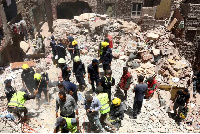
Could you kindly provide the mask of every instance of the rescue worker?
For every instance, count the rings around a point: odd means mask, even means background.
[[[111,86],[114,86],[115,84],[115,79],[111,76],[112,74],[112,70],[107,70],[106,75],[107,76],[102,77],[99,84],[100,85],[103,87],[103,92],[108,94],[109,100],[109,102],[113,101],[111,99]]]
[[[146,95],[145,98],[148,99],[153,96],[154,91],[156,91],[157,87],[157,82],[154,77],[149,77],[146,81],[145,79],[145,84],[146,82],[148,86],[148,90]]]
[[[59,66],[60,67],[62,72],[62,76],[63,80],[69,80],[69,78],[71,75],[71,71],[69,67],[67,65],[65,59],[61,58],[58,60]]]
[[[51,38],[50,47],[51,45],[53,56],[53,62],[55,60],[56,52],[56,44],[54,36],[52,34]]]
[[[12,99],[13,94],[17,91],[11,86],[11,82],[12,80],[11,79],[7,79],[4,81],[5,87],[4,92],[5,90],[6,97],[8,101],[9,104],[11,97]]]
[[[34,81],[34,77],[35,71],[34,72],[33,68],[28,68],[30,67],[26,64],[22,64],[24,65],[22,67],[23,71],[21,75],[23,86],[26,86],[30,93],[33,94],[34,92],[35,85]]]
[[[79,121],[78,118],[70,118],[62,117],[58,117],[56,120],[55,126],[57,127],[54,129],[54,133],[58,133],[59,129],[60,126],[61,130],[61,133],[70,133],[68,132],[73,133],[79,133],[80,129],[81,130],[79,125]]]
[[[103,129],[99,119],[99,110],[100,110],[102,106],[100,101],[99,99],[88,94],[86,94],[85,97],[84,104],[84,108],[86,111],[87,116],[89,121],[89,129],[90,127],[92,132],[93,131],[97,130],[101,132],[102,134],[103,130]]]
[[[104,75],[106,75],[106,70],[110,70],[111,68],[112,54],[112,50],[108,47],[109,45],[109,43],[104,43],[102,44],[103,48],[103,53],[101,57],[100,55],[100,63],[104,64],[103,65]]]
[[[111,123],[113,125],[117,128],[118,131],[119,129],[119,128],[121,125],[121,120],[123,120],[124,116],[124,112],[125,110],[121,102],[121,99],[117,98],[116,98],[112,100],[112,105],[111,103],[110,111],[107,118]]]
[[[49,81],[48,73],[42,73],[42,75],[38,73],[37,73],[35,74],[34,75],[35,84],[37,91],[38,89],[38,94],[36,96],[36,103],[37,107],[36,109],[38,110],[40,106],[40,101],[42,91],[43,92],[45,96],[46,104],[48,104],[47,91],[48,93],[47,89],[47,85]]]
[[[93,59],[92,62],[93,63],[88,66],[88,78],[89,82],[92,86],[93,94],[95,93],[95,88],[94,83],[96,80],[96,87],[98,87],[99,83],[100,74],[99,71],[98,60],[97,59]]]
[[[100,110],[101,116],[100,115],[100,120],[101,124],[105,124],[109,126],[112,130],[114,133],[116,130],[115,126],[112,125],[107,119],[107,115],[110,111],[110,109],[108,95],[107,93],[103,93],[103,88],[102,86],[98,86],[96,89],[96,93],[98,94],[96,98],[98,98],[100,101],[102,106]]]
[[[102,46],[106,46],[109,45],[109,39],[107,38],[105,38],[103,42],[100,43],[99,48],[98,55],[100,58],[103,54],[103,49],[104,47]]]
[[[190,96],[190,94],[187,88],[186,88],[182,90],[178,90],[175,96],[175,99],[173,101],[174,104],[173,109],[174,113],[172,114],[172,118],[173,118],[177,121],[179,122],[180,120],[180,115],[181,111],[185,108],[186,109],[189,102]],[[178,110],[178,115],[177,112],[177,108]]]
[[[44,43],[43,45],[44,38],[43,37],[40,33],[39,31],[36,37],[37,45],[39,49],[39,52],[44,52]]]
[[[79,56],[80,58],[80,50],[77,44],[77,41],[75,39],[72,43],[74,49],[73,52],[73,59],[75,56]]]
[[[73,55],[73,47],[72,43],[74,40],[75,39],[71,36],[68,36],[68,50],[71,56],[71,60],[73,60],[74,56]]]
[[[113,48],[113,39],[112,35],[109,35],[106,31],[105,33],[105,38],[108,38],[109,40],[109,48]]]
[[[120,82],[117,87],[118,90],[119,86],[123,91],[124,89],[125,99],[126,101],[127,99],[127,91],[128,91],[130,87],[131,81],[132,75],[131,77],[129,70],[128,72],[128,67],[123,67],[123,74],[120,80]]]
[[[35,97],[38,92],[38,90],[36,90],[34,95],[29,95],[27,89],[24,87],[19,90],[21,91],[17,91],[16,93],[14,93],[9,103],[8,104],[8,112],[13,113],[17,113],[18,118],[20,119],[20,117],[21,117],[19,113],[23,112],[24,114],[24,118],[27,118],[27,115],[28,111],[26,107],[24,105],[26,101],[26,100],[35,99]]]
[[[75,100],[76,104],[78,100],[77,92],[78,90],[76,85],[68,80],[66,80],[62,82],[64,88],[66,93],[71,95]]]
[[[75,56],[73,66],[73,74],[75,75],[76,79],[79,84],[79,88],[80,90],[85,89],[86,83],[85,85],[85,80],[84,80],[86,72],[85,70],[85,66],[83,62],[82,64],[82,61],[81,61],[79,56]]]
[[[65,59],[66,53],[65,47],[62,43],[62,39],[59,39],[59,42],[56,46],[57,56],[58,54],[58,59],[62,58]]]

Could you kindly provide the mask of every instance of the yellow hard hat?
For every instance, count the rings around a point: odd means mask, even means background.
[[[34,76],[34,80],[38,80],[37,81],[41,80],[41,75],[39,73],[35,73]]]
[[[75,62],[79,62],[80,61],[80,57],[79,56],[75,56],[74,61]]]
[[[30,67],[26,64],[23,64],[22,69],[26,69]]]
[[[121,99],[117,98],[116,98],[112,100],[112,102],[115,106],[119,106],[121,103]]]
[[[65,63],[66,62],[64,58],[60,58],[58,61],[58,63]]]
[[[105,47],[109,45],[109,43],[107,42],[103,42],[101,43],[103,47]]]
[[[72,45],[77,45],[77,41],[75,39],[72,43]]]

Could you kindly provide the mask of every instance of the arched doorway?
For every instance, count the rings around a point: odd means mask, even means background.
[[[83,13],[91,13],[92,11],[89,5],[88,4],[88,3],[80,1],[75,1],[77,2],[64,2],[57,6],[57,19],[72,19],[75,17],[73,16],[78,16]]]

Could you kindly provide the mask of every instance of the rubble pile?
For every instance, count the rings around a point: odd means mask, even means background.
[[[141,32],[139,26],[132,22],[128,22],[118,19],[109,19],[108,16],[90,13],[88,14],[83,14],[79,16],[75,16],[73,20],[65,20],[63,19],[54,21],[54,35],[56,39],[66,39],[66,32],[72,34],[77,41],[81,51],[81,55],[80,57],[86,68],[90,64],[93,58],[98,58],[97,53],[100,42],[104,40],[104,32],[106,31],[113,36],[113,60],[111,66],[112,72],[116,82],[111,91],[112,98],[117,97],[121,98],[123,100],[124,96],[123,91],[116,91],[116,86],[119,82],[122,75],[124,66],[128,66],[133,79],[132,78],[133,83],[128,91],[127,101],[123,101],[127,105],[127,110],[124,118],[122,122],[122,126],[117,133],[132,133],[136,132],[141,133],[151,133],[194,132],[200,128],[195,128],[191,130],[187,129],[188,124],[185,123],[179,127],[167,114],[171,109],[172,102],[169,99],[171,95],[169,91],[159,90],[155,93],[153,98],[147,102],[144,100],[141,114],[139,115],[137,120],[130,119],[132,112],[134,94],[132,92],[135,84],[137,84],[137,76],[144,75],[146,78],[155,74],[157,74],[157,79],[160,85],[170,85],[183,87],[187,87],[188,81],[190,81],[191,75],[191,67],[183,57],[179,56],[174,44],[170,39],[171,37],[171,33],[166,31],[164,27],[161,26],[146,32]],[[38,111],[35,110],[35,100],[28,101],[26,105],[29,111],[29,115],[35,115],[32,118],[36,119],[42,125],[40,126],[36,123],[31,126],[39,132],[52,132],[55,124],[55,105],[59,90],[56,86],[62,71],[54,65],[51,59],[52,54],[49,54],[44,58],[39,59],[34,69],[39,73],[46,71],[49,75],[51,87],[49,87],[51,98],[50,105],[46,106],[42,104]],[[14,76],[12,84],[18,91],[22,85],[21,80],[21,69],[14,71],[8,68],[0,78],[0,85],[1,83],[0,93],[4,93],[4,87],[3,82],[9,75]],[[88,81],[88,77],[84,78],[88,87],[82,92],[78,91],[79,101],[78,101],[80,125],[82,129],[84,123],[88,122],[87,116],[85,119],[85,111],[82,105],[83,101],[83,96],[87,93],[91,93],[91,86]],[[188,115],[192,117],[187,120],[194,119],[194,125],[199,122],[199,118],[195,118],[200,112],[197,105],[195,105]],[[66,61],[71,69],[73,64],[70,59],[70,55],[67,51]],[[46,48],[50,49],[49,42],[50,37],[46,37],[45,42]],[[78,85],[75,78],[72,73],[70,80]],[[6,99],[3,100],[0,107],[6,108]],[[172,78],[179,78],[178,82],[174,83]],[[103,75],[103,70],[100,64],[100,71],[102,77]],[[87,126],[84,126],[86,133],[87,131]],[[42,99],[44,99],[44,95],[42,95]]]

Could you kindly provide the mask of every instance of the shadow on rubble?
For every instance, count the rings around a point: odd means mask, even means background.
[[[41,112],[35,112],[37,111],[33,112],[28,112],[28,118],[32,118],[39,117],[39,116]]]
[[[123,102],[125,100],[125,96],[123,92],[121,91],[123,90],[118,89],[114,95],[114,97],[120,98]]]
[[[88,133],[90,131],[89,128],[89,122],[83,122],[82,126],[83,126],[84,133]]]
[[[130,119],[133,115],[133,109],[130,107],[128,107],[126,113],[129,117]]]

